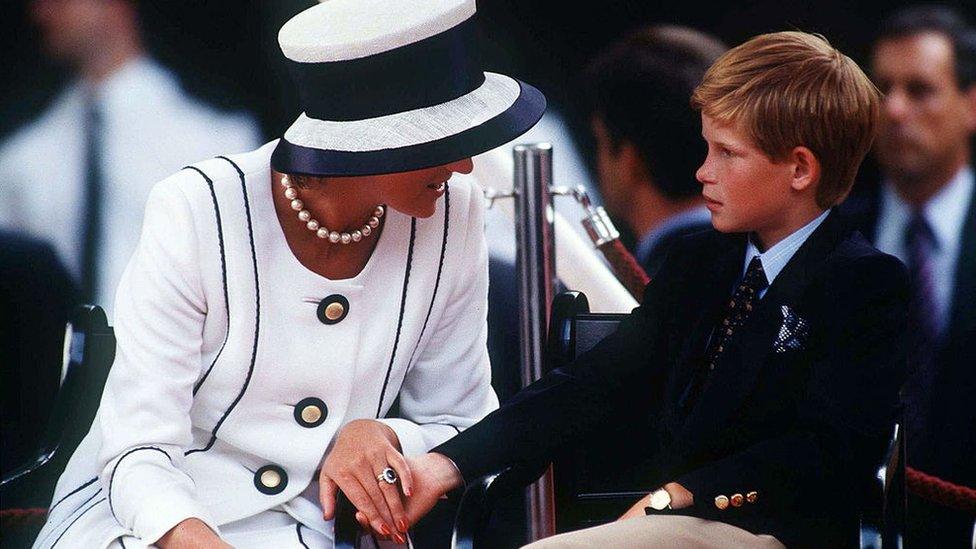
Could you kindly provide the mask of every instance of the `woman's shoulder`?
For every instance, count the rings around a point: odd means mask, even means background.
[[[182,200],[187,202],[192,206],[209,206],[222,191],[238,189],[250,174],[266,173],[270,165],[270,157],[274,141],[256,150],[244,153],[223,155],[190,164],[154,185],[146,208],[151,208],[155,202],[169,202]]]

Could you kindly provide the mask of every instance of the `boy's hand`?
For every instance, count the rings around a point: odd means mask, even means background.
[[[671,482],[664,485],[663,487],[671,497],[671,509],[680,509],[688,507],[693,504],[693,494],[681,485],[675,482]],[[625,520],[631,518],[642,516],[646,516],[645,508],[650,506],[651,493],[639,500],[625,513],[617,520]]]
[[[413,491],[410,497],[406,498],[405,509],[409,524],[414,525],[421,518],[447,493],[463,484],[463,480],[460,473],[451,460],[441,454],[433,453],[429,453],[406,459],[413,475]]]

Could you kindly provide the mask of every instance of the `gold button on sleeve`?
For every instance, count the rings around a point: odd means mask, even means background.
[[[755,503],[758,499],[758,492],[756,491],[751,491],[746,494],[746,500],[750,503]]]
[[[728,508],[730,502],[728,497],[724,495],[720,495],[715,498],[714,502],[716,507],[720,510],[724,510]]]
[[[736,493],[731,496],[730,502],[733,507],[739,507],[743,505],[745,499],[742,494]]]

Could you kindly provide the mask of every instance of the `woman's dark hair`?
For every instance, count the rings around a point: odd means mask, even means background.
[[[727,48],[717,39],[699,31],[677,26],[653,26],[630,33],[604,50],[587,65],[581,80],[589,114],[599,116],[607,129],[612,146],[617,147],[624,140],[632,142],[640,152],[657,187],[667,198],[678,199],[698,194],[701,188],[694,175],[705,155],[705,145],[701,135],[700,115],[689,106],[690,96],[708,68]]]

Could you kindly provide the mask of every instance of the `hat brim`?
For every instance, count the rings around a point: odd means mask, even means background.
[[[364,150],[340,150],[293,143],[288,139],[291,128],[280,141],[272,155],[271,165],[277,172],[324,177],[361,176],[412,171],[447,164],[477,155],[507,143],[527,131],[538,122],[546,109],[546,98],[537,88],[518,80],[502,77],[518,84],[518,95],[511,104],[482,122],[466,126],[462,123],[447,135],[434,139],[406,145]],[[374,129],[377,135],[396,131],[396,116],[385,117],[384,125]],[[343,122],[330,122],[327,130],[319,131],[342,132]],[[303,122],[301,117],[292,128]]]

